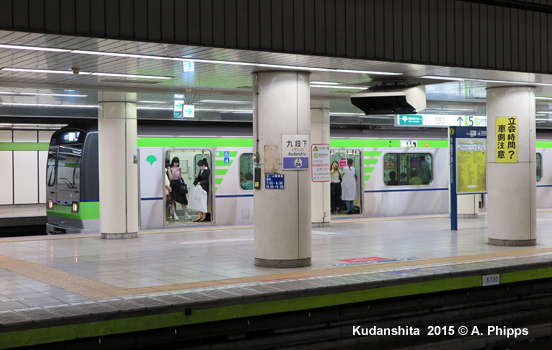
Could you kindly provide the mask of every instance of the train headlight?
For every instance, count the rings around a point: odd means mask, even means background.
[[[74,213],[78,213],[79,211],[79,203],[77,202],[72,202],[71,212]]]
[[[47,207],[48,210],[53,210],[54,205],[53,200],[48,200]]]

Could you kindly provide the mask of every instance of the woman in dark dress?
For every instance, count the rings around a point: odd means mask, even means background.
[[[201,160],[196,164],[200,167],[200,173],[195,175],[196,179],[194,182],[194,186],[198,184],[207,192],[207,211],[209,212],[210,203],[209,202],[209,195],[210,171],[207,166],[207,161],[205,158]],[[207,221],[207,213],[199,211],[198,214],[198,219],[194,222],[203,222]]]
[[[172,160],[171,165],[169,169],[167,174],[170,181],[170,185],[171,189],[170,193],[171,201],[171,205],[173,213],[173,217],[175,221],[179,221],[179,218],[176,213],[176,209],[175,202],[181,203],[184,214],[185,219],[191,219],[187,211],[187,206],[188,202],[185,194],[180,194],[181,180],[181,174],[182,172],[179,166],[179,158],[175,156]]]

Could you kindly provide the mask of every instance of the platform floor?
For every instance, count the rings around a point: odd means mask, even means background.
[[[523,254],[548,254],[552,245],[552,212],[538,212],[538,245],[533,247],[511,247],[491,246],[487,244],[487,218],[483,215],[475,219],[460,219],[458,232],[449,231],[449,217],[424,217],[392,219],[355,219],[336,221],[328,228],[313,229],[312,244],[312,266],[298,269],[275,269],[254,267],[253,227],[214,228],[196,228],[141,232],[136,240],[103,240],[97,235],[67,235],[0,239],[0,311],[72,303],[95,299],[252,282],[344,273],[355,267],[372,271],[387,269],[391,266],[412,266],[437,262],[453,262]]]

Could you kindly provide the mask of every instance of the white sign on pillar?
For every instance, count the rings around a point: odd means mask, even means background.
[[[309,135],[295,135],[282,135],[282,170],[309,170]]]
[[[330,182],[330,144],[313,144],[311,145],[312,179],[313,182]]]

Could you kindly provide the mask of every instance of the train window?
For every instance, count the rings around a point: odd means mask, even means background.
[[[541,181],[542,177],[542,155],[539,153],[537,153],[536,156],[536,181],[539,182]]]
[[[245,153],[240,156],[240,187],[245,190],[253,190],[253,153]]]
[[[47,186],[54,186],[55,184],[56,178],[55,167],[57,155],[57,149],[52,149],[48,151],[47,168],[47,172],[46,176],[47,180]]]
[[[402,185],[427,185],[433,183],[433,164],[431,154],[403,153],[404,154],[392,153],[384,154],[384,181],[387,186]]]
[[[75,147],[60,147],[59,152],[58,161],[57,178],[57,182],[58,186],[67,186],[61,188],[65,189],[77,189],[80,182],[80,173],[81,159],[82,149]]]

